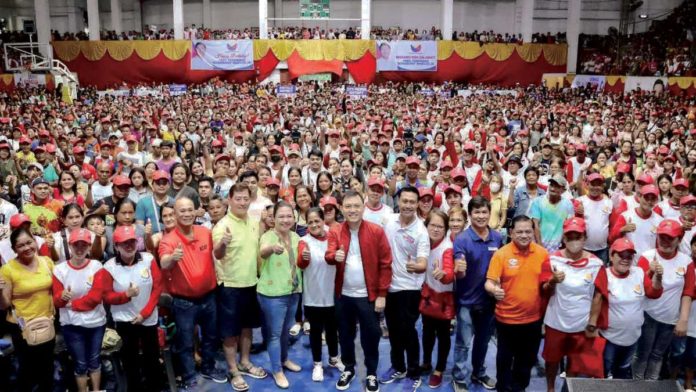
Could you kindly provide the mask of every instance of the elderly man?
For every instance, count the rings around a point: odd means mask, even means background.
[[[199,325],[202,337],[201,346],[202,361],[201,366],[201,376],[217,383],[227,383],[227,375],[215,368],[215,356],[218,349],[217,305],[215,292],[217,281],[213,260],[213,244],[211,231],[201,226],[195,226],[195,208],[192,199],[181,198],[175,201],[174,210],[177,224],[175,229],[163,236],[159,246],[159,254],[165,281],[169,281],[170,293],[173,297],[172,308],[177,329],[174,339],[174,352],[176,356],[178,368],[185,388],[191,388],[197,385],[194,356],[194,326]]]

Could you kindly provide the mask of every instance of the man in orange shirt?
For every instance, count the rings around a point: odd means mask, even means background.
[[[535,363],[541,339],[541,300],[539,280],[542,264],[549,257],[547,251],[541,246],[532,242],[534,235],[532,220],[528,216],[520,215],[512,220],[511,236],[512,242],[496,251],[493,255],[489,266],[485,290],[497,300],[495,313],[498,338],[498,348],[496,360],[497,378],[497,390],[503,392],[516,392],[525,390],[529,384],[531,370]]]

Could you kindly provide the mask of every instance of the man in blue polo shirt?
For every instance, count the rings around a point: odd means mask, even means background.
[[[456,392],[468,391],[467,378],[470,376],[471,382],[480,384],[485,388],[491,390],[496,388],[496,381],[486,375],[485,361],[488,345],[494,326],[494,300],[486,291],[484,286],[489,265],[493,253],[503,245],[501,235],[488,227],[491,207],[488,200],[480,196],[475,196],[468,205],[471,226],[457,236],[454,242],[455,271],[457,280],[455,298],[457,306],[457,327],[454,354],[453,387]],[[474,339],[471,357],[472,373],[470,374],[466,363],[473,334]]]

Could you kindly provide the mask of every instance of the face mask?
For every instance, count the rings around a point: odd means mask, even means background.
[[[282,159],[281,156],[277,155],[272,155],[271,157],[271,161],[275,163],[279,162]]]
[[[566,242],[566,246],[567,250],[571,253],[578,253],[583,250],[583,245],[582,241],[578,240],[574,240],[576,241],[570,241]]]
[[[490,190],[492,193],[496,193],[500,191],[501,185],[502,184],[496,183],[491,183],[490,186]]]

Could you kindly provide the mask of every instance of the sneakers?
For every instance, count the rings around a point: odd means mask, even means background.
[[[223,384],[228,382],[228,378],[226,373],[218,369],[213,369],[207,372],[202,372],[201,375],[204,378],[212,381],[219,384]]]
[[[300,323],[296,323],[290,328],[289,332],[290,336],[298,336],[299,333],[302,328],[301,324]]]
[[[379,392],[379,384],[376,377],[373,375],[371,375],[366,377],[366,391],[369,392]]]
[[[355,373],[352,371],[344,371],[340,376],[338,381],[336,383],[336,389],[341,391],[346,390],[349,388],[351,383],[355,377]]]
[[[198,381],[196,377],[195,377],[190,380],[186,382],[182,382],[179,388],[179,390],[184,391],[197,390],[198,388]]]
[[[309,335],[311,330],[310,323],[306,321],[303,324],[303,330],[305,335]]]
[[[490,377],[486,375],[485,375],[481,377],[476,377],[472,375],[471,380],[473,383],[477,383],[481,385],[484,388],[488,390],[494,390],[496,387],[496,381]]]
[[[442,374],[437,375],[435,374],[431,374],[428,381],[428,387],[433,388],[431,389],[439,388],[442,383]]]
[[[413,378],[409,379],[411,383],[411,387],[410,390],[414,391],[418,389],[421,386],[422,382],[421,377],[416,377],[418,378]]]
[[[323,370],[322,363],[320,362],[315,362],[312,373],[312,381],[316,382],[320,382],[324,380]]]
[[[340,358],[341,357],[334,357],[330,358],[328,363],[330,367],[336,368],[337,369],[342,372],[345,370],[345,366],[342,362]]]
[[[453,391],[456,392],[468,392],[469,390],[467,384],[462,382],[458,382],[454,380],[452,381]]]
[[[392,368],[391,368],[380,378],[379,382],[383,384],[389,384],[399,379],[402,379],[406,377],[406,373],[404,372],[400,372]]]

